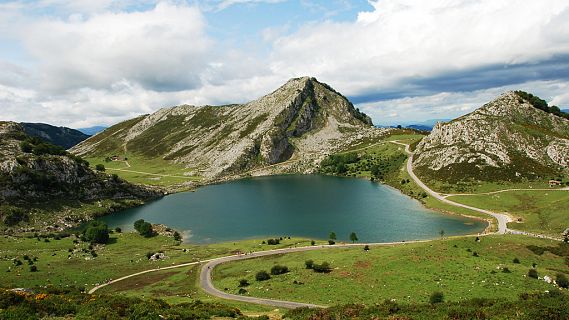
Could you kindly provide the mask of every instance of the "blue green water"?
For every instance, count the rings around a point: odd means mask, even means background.
[[[381,242],[436,238],[443,229],[446,235],[457,235],[481,232],[487,226],[484,222],[456,216],[443,215],[422,207],[418,201],[403,195],[395,189],[365,180],[313,175],[294,175],[254,178],[203,187],[194,192],[173,194],[150,203],[102,218],[111,227],[120,227],[126,230],[132,229],[133,222],[141,218],[153,223],[161,223],[183,232],[185,242],[198,243],[220,242],[250,238],[261,238],[287,236],[298,236],[317,239],[326,239],[332,230],[336,233],[339,241],[348,241],[350,232],[356,232],[360,242]]]

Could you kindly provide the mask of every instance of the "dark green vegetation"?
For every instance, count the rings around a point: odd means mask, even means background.
[[[319,310],[305,308],[292,310],[285,314],[285,318],[293,320],[310,319],[407,319],[425,320],[440,319],[523,319],[527,320],[542,319],[562,320],[569,318],[569,298],[566,293],[554,290],[548,293],[523,294],[516,300],[478,298],[457,302],[441,302],[433,304],[409,304],[387,300],[370,305],[354,304],[340,306]]]
[[[63,127],[58,127],[42,123],[21,123],[24,129],[25,133],[31,136],[40,138],[55,145],[59,146],[65,149],[68,149],[88,138],[90,136],[74,129]]]
[[[209,319],[213,317],[234,318],[244,318],[239,309],[216,303],[206,303],[198,301],[189,303],[173,304],[157,299],[144,299],[111,295],[94,295],[84,294],[79,290],[72,288],[61,289],[48,287],[48,288],[29,291],[15,291],[0,289],[0,318],[7,320],[27,320],[60,317],[67,319],[71,317],[81,319],[198,319]]]
[[[533,94],[522,91],[514,91],[521,99],[526,101],[536,108],[544,111],[564,118],[569,119],[569,114],[563,112],[559,107],[555,106],[548,106],[548,103],[544,100],[538,97],[533,95]]]
[[[4,233],[12,233],[26,229],[32,232],[40,232],[61,230],[65,226],[77,225],[83,221],[91,219],[95,216],[110,212],[135,204],[140,204],[142,200],[156,197],[161,194],[141,186],[135,186],[117,177],[94,172],[89,166],[89,162],[67,152],[63,148],[53,145],[38,138],[26,135],[20,125],[9,122],[0,122],[2,133],[0,137],[0,163],[4,164],[0,170],[0,221],[2,221],[0,228]]]
[[[83,233],[84,240],[94,243],[104,244],[108,242],[109,238],[109,232],[108,228],[106,224],[100,221],[93,221],[88,224]]]
[[[153,231],[151,223],[145,221],[142,219],[140,219],[134,222],[134,229],[141,235],[148,238],[156,234]],[[180,241],[179,240],[179,233],[177,239],[174,240]]]

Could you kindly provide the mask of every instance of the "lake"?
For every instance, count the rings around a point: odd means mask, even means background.
[[[141,206],[110,215],[102,218],[111,228],[120,227],[124,230],[132,230],[134,221],[141,219],[154,223],[164,224],[182,232],[186,243],[210,243],[243,239],[294,236],[326,240],[330,231],[336,232],[339,241],[349,241],[349,233],[356,232],[360,242],[385,242],[437,238],[441,229],[445,231],[445,235],[460,235],[482,232],[487,224],[483,221],[456,216],[444,215],[425,208],[417,201],[388,186],[366,180],[316,175],[290,175],[253,178],[202,187],[195,191],[173,194]]]

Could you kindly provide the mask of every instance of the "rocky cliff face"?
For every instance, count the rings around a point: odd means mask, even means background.
[[[103,200],[142,200],[160,196],[161,192],[150,190],[145,187],[133,185],[113,176],[94,172],[85,161],[67,153],[63,149],[31,139],[24,131],[23,127],[19,124],[11,122],[0,122],[0,217],[3,222],[14,212],[32,219],[29,215],[36,208],[40,210],[51,207],[54,203],[63,204],[73,202],[78,204]],[[56,216],[60,213],[54,212],[52,217],[44,217],[47,221]]]
[[[430,134],[417,145],[414,165],[420,174],[452,182],[471,179],[491,181],[547,178],[567,170],[569,163],[569,120],[537,109],[514,92],[507,92],[495,100],[469,114],[447,123],[438,123]]]
[[[293,78],[280,88],[270,94],[244,105],[212,106],[180,106],[162,109],[152,114],[127,121],[114,126],[74,147],[72,153],[87,156],[107,156],[112,153],[121,154],[125,151],[149,158],[158,157],[185,165],[207,179],[212,179],[245,172],[254,169],[294,160],[296,166],[282,166],[283,170],[299,172],[310,171],[326,153],[332,152],[363,138],[383,134],[383,130],[373,128],[370,118],[358,110],[344,97],[325,84],[319,82],[313,78]]]

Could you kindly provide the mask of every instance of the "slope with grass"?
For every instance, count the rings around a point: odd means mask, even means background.
[[[289,172],[312,172],[324,154],[347,148],[357,142],[383,135],[388,130],[374,128],[369,117],[359,111],[343,96],[327,85],[309,77],[292,79],[272,93],[246,104],[221,106],[180,106],[162,109],[154,113],[123,122],[111,127],[73,148],[71,152],[92,159],[104,159],[111,156],[136,158],[140,169],[146,167],[145,161],[162,161],[165,168],[176,171],[181,175],[199,176],[206,182],[239,175],[252,170],[284,162],[293,158],[297,160],[294,167],[281,166],[278,173]],[[183,167],[187,172],[180,172]]]
[[[218,266],[213,273],[213,280],[217,288],[227,288],[226,292],[238,293],[240,279],[246,279],[250,285],[244,288],[247,295],[258,297],[327,305],[354,303],[372,304],[385,299],[393,299],[405,303],[426,303],[433,291],[442,291],[448,301],[462,301],[473,298],[496,298],[514,300],[522,293],[539,292],[555,289],[555,286],[544,281],[527,277],[528,270],[536,263],[538,274],[542,277],[547,275],[554,279],[558,273],[568,273],[569,245],[557,242],[520,236],[486,236],[479,243],[472,237],[394,246],[372,246],[369,251],[358,248],[303,252],[232,262]],[[282,275],[276,275],[265,281],[257,281],[254,276],[259,270],[269,271],[275,265],[286,265],[290,271]],[[329,262],[332,268],[330,273],[317,273],[305,267],[306,260],[312,260],[316,263]],[[513,262],[516,257],[521,263]]]
[[[145,200],[161,196],[161,192],[137,185],[130,184],[116,176],[110,176],[103,173],[93,171],[85,160],[70,154],[63,149],[37,138],[26,135],[21,125],[11,122],[0,122],[0,230],[5,233],[27,231],[31,232],[57,230],[76,225],[97,215],[115,211],[122,208],[141,203]]]
[[[528,181],[545,181],[555,178],[562,178],[568,173],[569,157],[569,120],[556,114],[547,112],[536,107],[517,92],[507,92],[495,100],[469,114],[444,124],[438,124],[429,135],[416,146],[416,156],[413,164],[419,176],[438,191],[449,192],[456,190],[463,193],[465,188],[476,190],[481,181],[485,183],[524,183]]]

